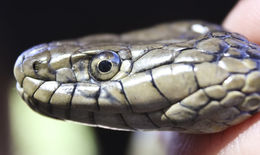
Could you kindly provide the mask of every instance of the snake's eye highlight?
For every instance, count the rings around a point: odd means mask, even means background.
[[[93,57],[91,63],[90,68],[91,74],[94,78],[98,80],[105,81],[111,79],[119,70],[121,63],[120,58],[117,53],[116,53],[112,51],[105,51]]]

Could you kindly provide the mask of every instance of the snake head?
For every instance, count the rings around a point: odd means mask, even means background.
[[[94,124],[92,116],[94,112],[103,111],[112,111],[112,113],[118,113],[115,111],[130,111],[128,106],[126,104],[125,98],[121,88],[121,85],[118,81],[130,74],[132,67],[132,59],[130,51],[126,46],[118,45],[111,46],[111,42],[108,47],[105,42],[101,44],[97,43],[89,42],[90,45],[86,45],[86,41],[81,40],[82,43],[78,42],[69,42],[65,41],[59,42],[54,42],[47,44],[43,44],[35,46],[24,52],[18,57],[14,67],[14,74],[17,81],[17,89],[19,93],[31,108],[44,115],[60,119],[67,119],[76,115],[80,122]],[[80,117],[79,113],[84,113]]]
[[[17,90],[30,107],[42,114],[55,118],[79,122],[89,125],[122,130],[172,130],[191,133],[211,133],[221,131],[250,117],[260,109],[260,47],[239,34],[227,32],[219,26],[203,22],[194,21],[184,22],[169,24],[164,24],[149,29],[131,32],[120,35],[103,35],[91,36],[70,41],[61,41],[38,45],[22,53],[15,63],[14,74],[17,81]]]

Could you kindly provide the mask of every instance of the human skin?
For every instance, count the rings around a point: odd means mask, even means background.
[[[212,134],[198,135],[184,134],[173,132],[166,132],[161,134],[163,142],[167,145],[167,149],[168,155],[260,155],[260,112],[249,119],[242,123],[219,133]],[[251,41],[260,44],[260,0],[240,0],[227,16],[223,23],[223,27],[232,32],[237,32],[247,37]]]

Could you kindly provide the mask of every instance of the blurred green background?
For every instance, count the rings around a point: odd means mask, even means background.
[[[24,102],[21,98],[16,91],[15,87],[15,83],[12,83],[10,87],[9,98],[9,112],[11,139],[11,153],[14,155],[59,155],[57,154],[66,155],[98,155],[97,147],[97,143],[95,135],[92,128],[80,125],[74,123],[51,119],[43,116],[31,110]]]

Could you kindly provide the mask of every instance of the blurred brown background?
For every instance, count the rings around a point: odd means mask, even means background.
[[[14,80],[12,72],[13,65],[18,55],[23,51],[32,46],[43,42],[83,36],[85,35],[106,32],[119,33],[160,23],[186,19],[200,19],[216,23],[220,23],[228,12],[236,2],[236,0],[221,0],[215,1],[203,0],[155,1],[137,1],[133,0],[125,1],[64,1],[50,1],[12,1],[0,2],[0,49],[1,53],[0,70],[0,82],[1,80],[0,95],[1,100],[0,105],[0,155],[9,155],[11,151],[9,145],[9,126],[7,104],[8,88],[12,80]],[[130,133],[106,130],[102,129],[95,129],[100,143],[100,155],[108,155],[115,154],[121,155],[125,153],[129,138]]]

